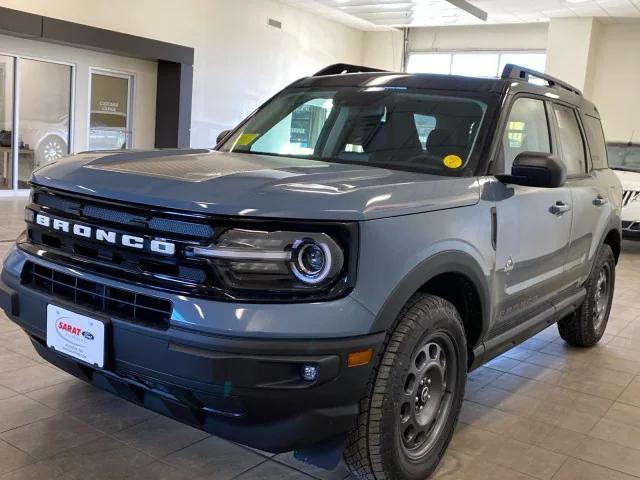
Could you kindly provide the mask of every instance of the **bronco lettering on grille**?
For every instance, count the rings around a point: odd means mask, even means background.
[[[65,220],[55,219],[39,213],[35,215],[35,222],[41,226],[66,233],[70,233],[76,236],[116,245],[120,245],[131,248],[138,249],[147,249],[152,252],[165,255],[175,255],[175,244],[159,239],[146,240],[142,237],[126,234],[119,234],[116,232],[74,223]]]

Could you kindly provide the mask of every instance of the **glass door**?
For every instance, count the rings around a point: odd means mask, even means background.
[[[68,65],[22,58],[19,60],[18,149],[17,189],[28,189],[28,181],[34,169],[56,160],[69,153],[70,137],[70,124],[72,76],[72,67]]]
[[[131,93],[132,77],[127,75],[121,75],[100,71],[91,71],[91,85],[88,150],[114,150],[130,148],[131,141],[130,118]]]
[[[13,139],[13,99],[14,65],[15,59],[12,57],[0,55],[0,190],[9,190],[13,188],[13,153],[12,149]]]

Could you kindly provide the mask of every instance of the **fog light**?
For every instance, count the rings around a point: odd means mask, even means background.
[[[305,381],[311,382],[316,380],[318,376],[319,367],[317,365],[311,364],[304,364],[302,370],[302,376]]]

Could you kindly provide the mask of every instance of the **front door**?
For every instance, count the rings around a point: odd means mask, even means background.
[[[503,186],[496,200],[496,260],[493,291],[495,309],[489,337],[496,337],[536,314],[551,310],[551,300],[566,283],[564,268],[567,257],[570,238],[573,212],[571,191],[568,187],[552,188],[540,188],[508,184]],[[514,100],[505,128],[503,141],[502,164],[498,168],[510,174],[513,161],[519,153],[530,151],[556,154],[555,137],[551,133],[547,104],[541,99],[519,96]]]

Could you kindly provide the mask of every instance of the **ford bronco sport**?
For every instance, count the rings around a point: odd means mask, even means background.
[[[355,476],[371,479],[423,479],[435,469],[452,436],[461,406],[468,372],[554,323],[569,345],[592,346],[603,336],[611,306],[621,235],[621,185],[609,167],[598,111],[578,90],[554,78],[509,64],[500,79],[394,73],[338,64],[290,85],[230,132],[225,132],[214,150],[91,152],[64,159],[33,172],[31,196],[25,212],[27,230],[4,259],[0,299],[6,314],[26,331],[41,357],[77,377],[155,411],[233,441],[273,452],[295,450],[298,458],[329,467],[343,457]]]

